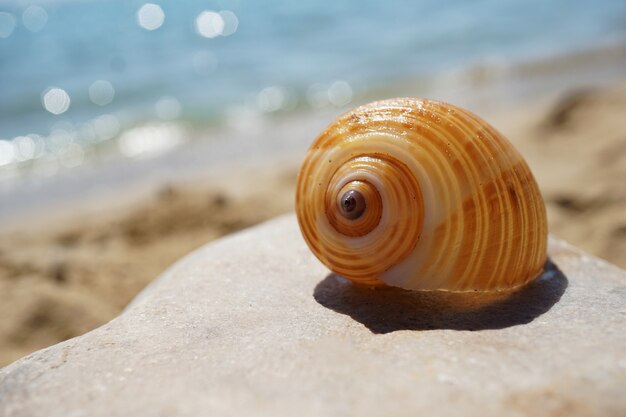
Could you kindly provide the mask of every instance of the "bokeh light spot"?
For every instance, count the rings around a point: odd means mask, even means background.
[[[237,17],[234,12],[227,10],[218,12],[223,21],[223,29],[221,35],[224,36],[229,36],[235,33],[238,27],[239,22]]]
[[[105,80],[96,80],[89,88],[89,96],[91,101],[96,105],[103,106],[110,103],[113,99],[115,94],[115,90],[110,82]]]
[[[15,157],[15,151],[14,147],[11,142],[6,140],[0,139],[0,166],[8,165],[8,164],[12,163]]]
[[[119,134],[121,127],[120,123],[117,117],[109,114],[105,114],[98,117],[92,121],[92,126],[97,139],[100,141],[111,139]]]
[[[257,105],[259,109],[265,112],[274,112],[282,108],[285,102],[286,96],[286,92],[281,87],[275,86],[267,87],[260,91],[257,97]]]
[[[151,3],[146,3],[138,10],[137,15],[137,19],[139,26],[145,29],[150,31],[155,30],[161,27],[164,23],[165,15],[162,9],[159,5]]]
[[[314,108],[321,108],[330,105],[341,107],[351,103],[353,96],[353,89],[346,81],[335,81],[329,86],[319,83],[312,84],[308,89],[306,95],[310,105]]]
[[[196,29],[199,34],[204,37],[209,38],[214,38],[222,34],[224,30],[225,24],[223,17],[218,13],[214,11],[203,11],[197,16],[196,21]]]
[[[125,156],[131,158],[145,158],[159,155],[172,149],[183,143],[184,139],[183,133],[181,129],[171,124],[155,124],[151,125],[141,126],[126,131],[121,136],[118,144],[120,152]]]
[[[66,151],[69,147],[75,140],[75,133],[72,127],[68,125],[68,129],[62,128],[53,128],[50,135],[48,136],[46,144],[47,150],[51,153],[59,154]]]
[[[309,103],[312,107],[318,109],[327,106],[329,103],[327,90],[324,85],[319,83],[315,83],[310,86],[307,91],[306,96]]]
[[[33,159],[39,158],[43,156],[45,152],[45,143],[44,138],[40,135],[34,134],[30,134],[26,137],[28,137],[33,141],[34,147],[33,155]]]
[[[8,38],[13,32],[15,28],[16,23],[16,19],[12,14],[5,12],[0,12],[0,38]]]
[[[352,99],[353,91],[351,87],[347,82],[343,81],[336,81],[329,87],[328,92],[328,99],[330,102],[332,104],[339,107],[344,106],[350,103]]]
[[[19,136],[13,139],[13,146],[14,144],[16,158],[20,161],[23,161],[31,159],[35,156],[36,145],[32,137],[26,136]]]
[[[57,88],[53,87],[46,90],[42,95],[42,104],[45,109],[49,112],[55,115],[59,115],[65,112],[69,109],[71,100],[67,92],[61,88]]]
[[[45,9],[41,8],[43,7],[33,5],[26,8],[22,15],[22,21],[25,28],[32,32],[38,32],[42,30],[46,24],[48,19],[48,15]]]

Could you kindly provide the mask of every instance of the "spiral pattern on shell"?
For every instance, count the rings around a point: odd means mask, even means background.
[[[545,207],[537,185],[526,163],[509,141],[487,123],[469,111],[438,101],[406,98],[375,102],[358,108],[334,121],[313,143],[299,172],[296,196],[296,211],[303,236],[314,254],[333,271],[357,283],[371,286],[390,285],[415,290],[486,291],[505,289],[521,285],[539,275],[546,259],[547,231]]]

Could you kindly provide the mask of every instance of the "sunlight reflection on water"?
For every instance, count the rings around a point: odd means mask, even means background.
[[[163,24],[165,17],[165,15],[162,9],[159,5],[151,3],[146,3],[138,10],[137,15],[137,19],[139,26],[147,30],[151,31],[160,28]]]
[[[55,115],[59,115],[65,112],[69,109],[71,101],[69,96],[67,92],[60,88],[52,87],[43,92],[42,97],[42,103],[45,109],[49,112]]]
[[[48,19],[48,15],[45,9],[41,7],[33,5],[26,8],[22,15],[22,21],[25,28],[32,32],[40,32],[44,28],[46,24]]]
[[[6,12],[0,12],[0,38],[8,38],[12,34],[14,30],[16,25],[16,21],[15,17],[11,14]]]

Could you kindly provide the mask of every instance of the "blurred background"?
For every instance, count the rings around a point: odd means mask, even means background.
[[[207,241],[292,210],[296,171],[307,146],[330,121],[357,104],[397,96],[421,96],[449,101],[471,109],[502,131],[524,154],[536,175],[547,203],[552,234],[626,268],[626,2],[619,0],[511,0],[399,1],[349,0],[338,2],[301,1],[187,0],[150,2],[122,0],[0,0],[0,333],[0,367],[32,351],[82,333],[112,319],[148,283],[174,261]]]

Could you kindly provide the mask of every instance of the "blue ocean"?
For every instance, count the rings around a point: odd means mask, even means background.
[[[192,126],[219,125],[230,113],[241,111],[275,115],[333,106],[343,107],[375,90],[408,80],[460,73],[476,66],[506,68],[555,55],[563,55],[623,41],[626,37],[626,2],[622,0],[517,0],[383,1],[365,0],[325,1],[165,0],[152,2],[121,0],[0,1],[0,165],[6,167],[67,150],[69,144],[78,149],[117,139],[125,131],[157,121],[170,123],[183,122]]]

